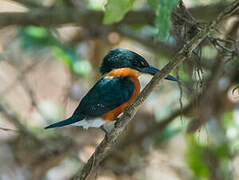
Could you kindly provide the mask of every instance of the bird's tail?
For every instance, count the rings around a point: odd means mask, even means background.
[[[73,114],[72,117],[71,117],[67,119],[53,124],[46,127],[45,128],[45,129],[52,128],[60,127],[72,124],[79,121],[83,120],[85,117],[84,115],[80,114]]]

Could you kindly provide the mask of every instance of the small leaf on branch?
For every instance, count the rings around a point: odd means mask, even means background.
[[[170,18],[172,10],[178,5],[178,1],[176,0],[148,0],[148,4],[155,10],[156,14],[155,25],[157,29],[157,35],[160,41],[165,41],[168,39],[171,26],[171,23]]]
[[[103,22],[105,24],[111,24],[117,22],[118,22],[123,19],[124,15],[131,9],[135,0],[108,0],[107,4],[105,6],[105,10]]]

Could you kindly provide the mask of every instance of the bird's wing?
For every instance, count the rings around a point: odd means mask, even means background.
[[[88,117],[99,117],[126,102],[131,98],[134,92],[135,88],[134,83],[127,77],[116,77],[112,78],[103,78],[96,83],[95,85],[87,94],[82,100],[78,107],[73,114],[77,113],[75,114],[81,113]]]

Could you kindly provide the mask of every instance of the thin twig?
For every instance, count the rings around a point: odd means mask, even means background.
[[[170,123],[178,117],[178,116],[186,114],[193,109],[195,103],[198,98],[197,97],[181,109],[180,107],[179,109],[174,111],[170,116],[165,118],[159,121],[161,122],[154,124],[148,128],[148,130],[134,137],[128,138],[123,142],[118,145],[117,148],[121,148],[119,149],[126,147],[131,144],[134,144],[139,142],[144,138],[151,135],[155,134],[156,133],[161,131],[159,130],[162,130]]]
[[[14,129],[12,129],[0,127],[0,130],[5,131],[9,131],[20,132],[18,130]]]
[[[9,122],[13,123],[18,129],[19,131],[25,135],[31,140],[35,142],[39,142],[37,143],[42,144],[40,139],[39,139],[26,128],[21,122],[18,114],[15,112],[11,110],[9,110],[9,107],[5,104],[1,103],[4,101],[1,98],[0,105],[0,113],[4,116],[9,120]]]
[[[188,132],[194,132],[199,129],[200,129],[203,124],[207,123],[210,118],[210,117],[215,116],[215,112],[218,112],[218,104],[215,108],[215,104],[213,103],[218,97],[217,98],[218,93],[219,92],[215,91],[217,83],[224,72],[226,62],[227,52],[225,51],[221,52],[223,53],[218,54],[214,63],[211,70],[211,74],[206,82],[207,86],[204,88],[202,94],[201,92],[201,97],[199,102],[199,106],[200,110],[198,116],[201,118],[197,118],[191,121],[188,126],[187,131]],[[226,34],[226,37],[236,37],[238,28],[239,26],[239,21],[236,21]],[[234,45],[229,41],[224,42],[228,42],[224,45],[230,48]],[[213,37],[210,38],[214,39]]]

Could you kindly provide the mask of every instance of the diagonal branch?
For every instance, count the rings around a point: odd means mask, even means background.
[[[100,162],[110,153],[111,149],[119,135],[125,130],[125,128],[135,114],[139,107],[145,100],[158,84],[161,80],[165,78],[170,72],[172,70],[178,66],[182,62],[191,56],[192,52],[210,33],[215,31],[219,24],[226,18],[230,16],[239,9],[239,0],[236,0],[222,12],[218,16],[217,18],[208,25],[199,31],[192,39],[189,43],[184,46],[176,55],[173,61],[169,63],[163,68],[161,72],[157,73],[142,91],[130,105],[126,109],[126,110],[120,119],[117,127],[112,130],[108,136],[106,141],[106,137],[97,147],[95,151],[88,161],[84,166],[82,170],[77,172],[75,176],[71,179],[78,180],[85,180],[92,171],[99,166]]]
[[[169,116],[161,120],[160,121],[159,123],[151,125],[146,131],[136,136],[130,137],[128,138],[117,146],[117,148],[121,148],[119,149],[126,147],[131,144],[135,144],[139,142],[144,138],[146,137],[154,134],[161,131],[162,130],[170,123],[175,120],[178,116],[187,114],[188,113],[193,110],[194,105],[196,102],[198,98],[198,96],[196,96],[192,101],[185,106],[184,105],[183,109],[180,108],[176,110]]]
[[[9,108],[5,106],[7,106],[7,105],[1,102],[0,103],[0,113],[9,120],[9,122],[13,123],[18,129],[18,131],[25,135],[31,140],[33,141],[31,142],[39,142],[37,143],[42,144],[41,140],[39,139],[26,128],[20,121],[20,119],[17,114],[13,111],[9,110]],[[1,99],[0,99],[1,101],[3,100]]]

